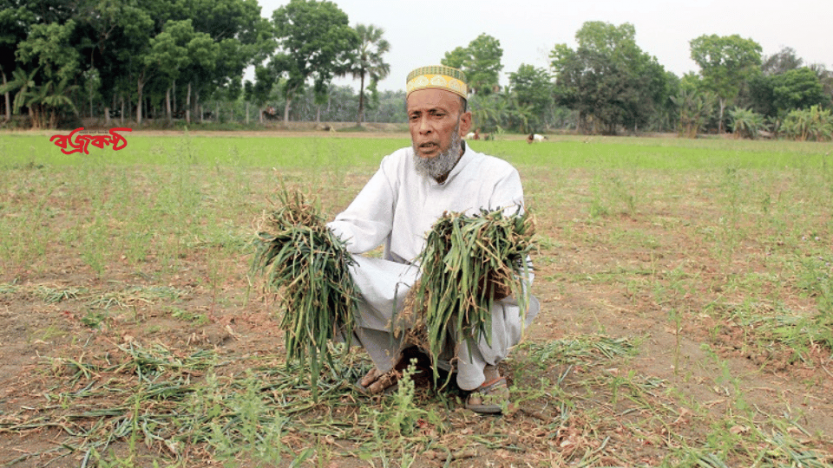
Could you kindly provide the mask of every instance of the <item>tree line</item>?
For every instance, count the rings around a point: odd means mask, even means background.
[[[618,26],[602,22],[586,22],[575,36],[578,47],[558,44],[551,50],[549,68],[523,64],[509,75],[509,86],[500,88],[498,81],[502,51],[496,38],[483,34],[464,47],[458,47],[445,54],[442,64],[461,68],[468,73],[474,93],[469,100],[477,124],[484,131],[514,130],[526,133],[550,129],[568,128],[581,133],[614,135],[618,133],[647,131],[660,132],[675,131],[683,136],[694,137],[703,132],[723,133],[727,129],[742,137],[783,136],[799,139],[830,139],[833,132],[833,74],[818,64],[805,65],[792,49],[786,48],[771,56],[763,57],[761,45],[737,35],[726,36],[704,35],[690,41],[690,54],[700,70],[680,77],[667,70],[652,56],[641,50],[635,41],[635,27],[627,23]]]
[[[4,94],[0,105],[7,123],[18,113],[34,128],[74,125],[80,116],[129,119],[140,125],[150,115],[155,122],[201,121],[208,116],[215,121],[283,120],[406,122],[403,91],[378,92],[377,83],[391,72],[384,56],[391,51],[381,27],[350,23],[346,14],[332,1],[292,0],[264,19],[255,0],[0,0],[0,93]],[[769,135],[808,139],[829,139],[833,130],[833,74],[821,65],[804,63],[791,48],[766,57],[756,41],[738,36],[703,35],[690,41],[690,54],[700,70],[677,77],[636,45],[634,25],[586,22],[575,35],[577,47],[555,44],[546,67],[523,64],[509,75],[508,85],[500,86],[503,52],[498,39],[485,33],[445,53],[439,62],[465,70],[470,83],[469,107],[481,132],[540,132],[558,129],[604,134],[675,131],[684,136],[727,131],[749,138]],[[333,78],[348,76],[358,81],[359,89],[334,85]],[[245,69],[254,66],[254,80],[243,80]]]
[[[241,102],[257,106],[260,117],[279,100],[284,104],[283,119],[288,120],[294,100],[311,94],[319,116],[322,106],[332,107],[332,98],[345,94],[331,83],[335,76],[352,75],[362,83],[355,119],[362,120],[368,98],[371,109],[380,100],[375,84],[389,73],[389,66],[380,58],[390,48],[378,27],[361,25],[349,27],[347,15],[330,1],[294,0],[274,11],[271,19],[261,18],[261,9],[256,0],[0,0],[0,89],[4,121],[11,121],[13,113],[25,115],[31,127],[52,127],[82,115],[130,118],[140,125],[150,114],[157,120],[185,119],[189,123],[210,113],[220,114],[220,102],[231,117]],[[243,82],[244,70],[255,65],[255,82]],[[248,118],[249,111],[235,112]]]

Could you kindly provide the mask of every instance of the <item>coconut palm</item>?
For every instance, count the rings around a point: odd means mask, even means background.
[[[357,125],[361,125],[363,119],[364,105],[364,99],[365,77],[369,77],[372,84],[387,77],[390,71],[390,65],[384,62],[382,55],[390,50],[390,44],[383,37],[384,29],[371,25],[356,24],[355,29],[360,39],[359,45],[353,55],[348,72],[356,79],[360,79],[359,105],[357,119]]]

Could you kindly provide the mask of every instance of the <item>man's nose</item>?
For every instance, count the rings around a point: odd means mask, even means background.
[[[431,132],[432,130],[427,117],[421,117],[419,121],[419,133],[422,134],[427,134]]]

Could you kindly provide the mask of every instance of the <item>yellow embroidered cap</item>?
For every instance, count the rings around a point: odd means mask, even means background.
[[[409,95],[414,91],[422,89],[431,88],[443,89],[454,93],[466,99],[468,89],[465,73],[458,69],[441,65],[430,66],[420,67],[410,72],[407,77],[407,95]]]

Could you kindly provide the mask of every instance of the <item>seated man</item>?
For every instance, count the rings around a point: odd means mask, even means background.
[[[371,393],[378,393],[395,384],[399,376],[396,367],[402,358],[401,337],[391,333],[394,310],[399,311],[409,289],[419,277],[419,266],[410,264],[424,248],[426,235],[436,220],[446,212],[478,213],[481,208],[494,209],[503,208],[510,214],[523,206],[523,191],[518,171],[505,161],[475,152],[461,141],[472,125],[471,114],[466,108],[467,87],[464,74],[459,70],[442,66],[416,68],[407,78],[407,110],[412,147],[400,149],[383,159],[380,168],[345,211],[339,214],[329,226],[347,245],[348,251],[355,254],[364,253],[384,244],[383,259],[355,256],[356,264],[350,271],[362,295],[353,339],[365,348],[376,366],[358,384]],[[488,345],[484,337],[474,346],[457,346],[454,362],[458,387],[470,393],[465,406],[477,412],[499,413],[509,394],[505,379],[499,375],[497,365],[520,340],[523,328],[530,323],[538,311],[539,303],[531,296],[525,318],[514,298],[508,297],[495,302],[492,312],[492,344]],[[438,366],[450,368],[447,361],[439,361]],[[531,276],[526,284],[531,287]]]

